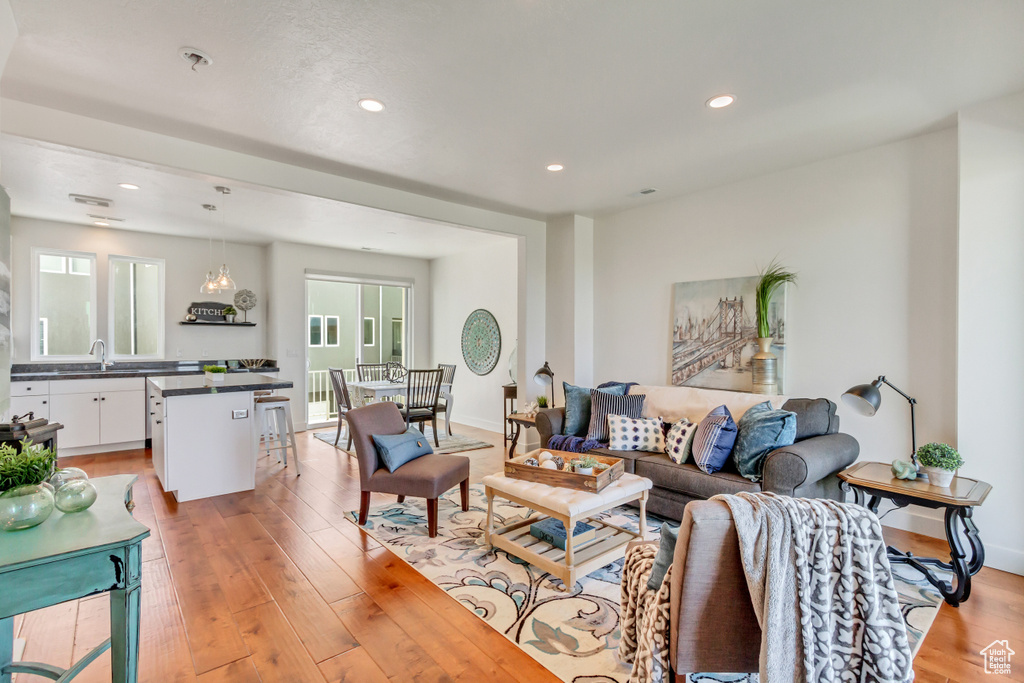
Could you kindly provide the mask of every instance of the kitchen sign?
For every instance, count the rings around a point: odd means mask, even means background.
[[[216,302],[193,302],[188,309],[188,314],[196,316],[196,321],[224,322],[224,309],[231,304]]]

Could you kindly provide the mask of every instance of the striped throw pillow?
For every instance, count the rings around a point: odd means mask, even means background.
[[[587,439],[608,442],[610,437],[608,422],[608,415],[617,415],[633,419],[640,419],[642,415],[646,396],[642,394],[636,395],[614,396],[598,390],[591,390],[591,418]]]
[[[737,427],[725,405],[721,405],[710,412],[699,424],[695,433],[692,448],[695,463],[699,469],[708,474],[721,470],[727,461],[735,443],[737,435]]]

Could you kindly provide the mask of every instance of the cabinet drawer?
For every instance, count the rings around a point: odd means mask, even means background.
[[[34,396],[45,395],[49,393],[49,381],[32,382],[16,381],[11,383],[11,396]]]
[[[86,379],[61,380],[49,382],[49,394],[74,394],[125,391],[145,390],[145,378],[125,378]]]
[[[39,396],[11,396],[10,409],[12,415],[22,416],[30,412],[34,413],[34,418],[41,418],[49,420],[49,397],[45,395]]]

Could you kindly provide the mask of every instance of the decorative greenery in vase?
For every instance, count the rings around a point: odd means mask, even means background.
[[[233,306],[229,305],[224,308],[223,313],[226,320],[228,323],[234,322],[235,317],[237,314],[237,310]]]
[[[548,404],[548,400],[546,396],[538,396],[536,401],[539,408],[547,408]]]
[[[47,481],[56,468],[57,456],[54,451],[26,440],[21,440],[22,447],[20,452],[14,447],[6,443],[0,445],[0,492],[27,485],[37,485]]]
[[[580,474],[592,474],[594,468],[601,464],[600,462],[590,455],[584,455],[579,458],[575,459],[571,462],[574,471]]]
[[[204,372],[214,374],[222,374],[227,373],[228,369],[227,367],[218,365],[205,365],[203,368]]]
[[[786,283],[795,283],[797,278],[796,274],[785,269],[786,268],[773,260],[768,266],[759,273],[759,279],[756,289],[756,312],[758,336],[762,338],[771,337],[771,332],[769,318],[769,306],[776,291]]]
[[[964,460],[957,450],[947,444],[937,443],[929,443],[918,448],[916,455],[919,464],[924,467],[932,467],[954,472],[964,464]]]

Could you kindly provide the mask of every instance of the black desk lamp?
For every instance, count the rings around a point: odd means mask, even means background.
[[[551,386],[551,400],[550,407],[554,408],[554,374],[546,360],[543,367],[537,371],[534,376],[534,380],[538,385],[545,386]]]
[[[883,384],[887,385],[907,400],[910,405],[911,416],[912,446],[911,462],[917,469],[916,449],[916,435],[915,412],[916,399],[908,395],[890,382],[882,375],[869,384],[861,384],[848,389],[842,396],[843,402],[861,414],[869,417],[875,415],[881,403],[881,394],[878,388]]]

